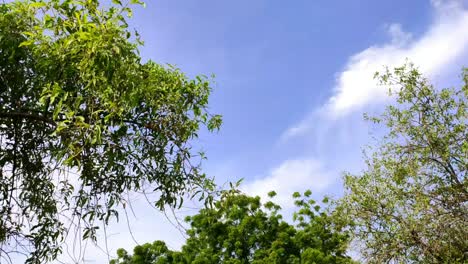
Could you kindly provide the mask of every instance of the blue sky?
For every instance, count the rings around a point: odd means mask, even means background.
[[[146,44],[142,50],[142,56],[163,63],[175,64],[191,76],[198,74],[216,74],[215,90],[211,100],[211,111],[224,115],[224,125],[217,135],[202,134],[200,144],[206,151],[209,159],[205,166],[208,173],[217,177],[219,183],[243,177],[247,181],[264,177],[288,160],[317,160],[326,172],[339,173],[344,170],[355,170],[360,168],[360,151],[362,144],[368,143],[367,125],[361,122],[363,111],[369,111],[367,97],[384,97],[380,94],[371,93],[371,88],[361,90],[365,95],[350,96],[347,100],[363,102],[348,106],[343,102],[343,109],[321,109],[335,94],[341,74],[349,67],[360,68],[351,64],[354,57],[367,50],[375,54],[363,55],[362,61],[374,60],[374,67],[368,67],[373,72],[381,69],[384,64],[399,65],[398,60],[407,59],[425,62],[422,58],[433,55],[427,48],[444,54],[451,49],[449,39],[439,45],[431,46],[446,30],[457,31],[450,26],[464,23],[452,18],[463,10],[466,4],[461,1],[431,1],[427,0],[393,1],[294,1],[287,4],[283,1],[262,0],[250,1],[179,1],[160,0],[147,3],[147,7],[138,9],[130,24],[140,32]],[[428,75],[436,73],[438,79],[455,78],[462,64],[460,60],[465,54],[464,46],[459,48],[453,56],[442,62],[429,62]],[[342,82],[347,91],[340,100],[345,101],[349,93],[354,93],[352,85],[362,85],[359,81]],[[291,128],[298,125],[309,126],[299,136],[285,136]],[[317,112],[346,112],[345,116],[331,119]],[[364,76],[357,74],[359,78],[372,82],[372,75]],[[449,72],[439,73],[447,64],[452,67]],[[386,54],[400,58],[395,59],[380,58]],[[443,25],[450,25],[434,33],[430,33]],[[382,101],[376,100],[378,106]]]
[[[223,115],[225,121],[221,132],[215,136],[202,138],[209,160],[208,166],[213,169],[225,166],[236,167],[235,175],[217,175],[217,177],[251,177],[262,173],[284,157],[285,152],[297,152],[286,148],[277,148],[277,140],[288,127],[302,119],[307,112],[323,103],[331,95],[336,71],[340,70],[350,56],[368,46],[389,41],[385,28],[387,24],[397,22],[419,35],[424,31],[431,17],[430,3],[426,1],[402,1],[398,3],[390,0],[385,5],[378,1],[297,1],[287,4],[283,1],[158,1],[147,2],[147,8],[136,12],[132,25],[138,29],[146,43],[141,55],[162,62],[175,64],[190,75],[215,73],[216,77],[215,91],[211,101],[212,111]]]
[[[342,192],[341,173],[345,171],[358,172],[363,169],[361,150],[364,145],[373,143],[369,135],[374,129],[361,120],[363,112],[378,113],[389,100],[384,89],[375,85],[371,76],[384,65],[400,66],[407,58],[415,63],[437,85],[453,85],[468,56],[468,2],[457,0],[394,0],[390,1],[358,0],[341,1],[327,0],[310,1],[242,0],[235,1],[201,0],[196,1],[154,0],[148,1],[146,8],[137,8],[130,25],[138,30],[145,42],[141,52],[143,57],[157,62],[174,64],[190,76],[216,74],[214,92],[210,102],[211,112],[224,115],[224,125],[218,134],[202,133],[198,145],[206,151],[209,160],[204,165],[206,172],[217,179],[218,183],[244,178],[244,191],[261,196],[275,188],[279,193],[278,201],[287,209],[290,205],[287,200],[292,192],[311,188],[318,198],[326,194],[340,196]],[[163,216],[135,198],[136,217],[132,215],[132,231],[137,242],[142,243],[159,239],[167,241],[170,247],[178,248],[184,239]],[[118,247],[132,249],[135,244],[128,231],[125,221],[110,227],[109,251],[113,254]],[[89,250],[86,259],[91,263],[101,263],[107,259],[100,250]]]

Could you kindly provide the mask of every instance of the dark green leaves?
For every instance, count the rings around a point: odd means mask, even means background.
[[[200,210],[198,214],[185,218],[191,228],[187,230],[188,239],[180,252],[168,250],[164,243],[160,241],[136,247],[132,256],[122,249],[118,251],[118,258],[110,263],[133,264],[178,263],[255,263],[259,264],[278,263],[325,263],[354,263],[345,253],[348,239],[347,233],[336,229],[332,226],[329,216],[323,211],[315,212],[309,207],[313,200],[309,199],[310,192],[308,190],[303,197],[298,193],[295,194],[297,208],[295,225],[285,222],[279,211],[279,206],[270,201],[262,204],[259,197],[250,197],[234,189],[222,192],[220,199],[216,201],[213,207]],[[276,192],[270,192],[271,196]]]

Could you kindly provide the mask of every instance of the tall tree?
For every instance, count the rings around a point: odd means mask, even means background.
[[[262,204],[259,197],[253,197],[231,190],[224,192],[219,201],[215,202],[214,206],[200,210],[198,214],[185,219],[191,226],[187,232],[188,238],[181,251],[173,251],[168,249],[164,242],[160,241],[135,247],[133,255],[129,255],[125,250],[119,248],[117,259],[111,261],[112,264],[122,264],[203,263],[207,264],[224,263],[240,264],[255,263],[259,264],[280,263],[331,263],[354,263],[346,254],[348,234],[334,228],[327,213],[310,198],[311,192],[307,190],[302,197],[299,193],[293,194],[298,211],[293,214],[294,225],[284,221],[278,205],[270,201]],[[272,191],[271,196],[276,195]]]
[[[70,232],[65,216],[84,227],[83,238],[95,238],[98,222],[108,223],[110,217],[117,217],[117,209],[121,206],[125,207],[124,192],[150,189],[159,193],[155,204],[160,208],[180,205],[182,196],[199,190],[208,191],[213,187],[212,181],[199,171],[200,156],[190,148],[190,141],[197,136],[200,126],[207,126],[209,130],[218,129],[221,122],[220,116],[210,114],[206,111],[211,88],[209,80],[201,75],[191,80],[174,67],[160,65],[152,61],[143,62],[137,50],[142,43],[137,34],[128,30],[125,17],[133,15],[129,4],[115,0],[106,8],[101,7],[98,0],[26,0],[0,4],[0,258],[6,258],[7,252],[25,245],[29,250],[28,263],[40,263],[53,259],[61,252],[63,239]],[[141,3],[137,0],[130,0],[131,4]]]
[[[462,74],[463,83],[460,88],[436,89],[418,71],[415,67],[410,64],[377,75],[383,84],[390,87],[391,94],[395,95],[397,105],[389,106],[384,114],[378,118],[369,118],[372,122],[385,124],[388,133],[372,151],[367,160],[367,169],[360,175],[345,175],[346,194],[338,207],[338,214],[347,217],[346,222],[351,223],[356,239],[362,246],[362,255],[371,263],[466,263],[468,259],[468,143],[468,71],[464,70]]]

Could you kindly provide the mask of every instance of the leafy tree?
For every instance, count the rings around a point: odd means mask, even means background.
[[[335,229],[330,220],[330,216],[310,198],[311,192],[307,190],[302,197],[298,192],[294,194],[297,211],[293,214],[294,225],[285,222],[279,211],[281,207],[270,201],[262,205],[259,197],[251,197],[233,190],[223,192],[219,201],[215,202],[213,207],[208,207],[199,211],[197,215],[185,218],[191,227],[187,232],[188,238],[181,251],[174,251],[168,250],[164,243],[160,241],[135,247],[132,257],[123,249],[118,250],[118,258],[110,262],[115,264],[198,263],[229,263],[236,264],[255,263],[259,264],[276,263],[353,263],[346,253],[348,238],[348,234]],[[272,198],[276,193],[270,192]]]
[[[36,263],[54,259],[61,251],[61,244],[69,230],[64,217],[71,217],[75,223],[84,227],[83,238],[95,238],[98,222],[108,223],[110,217],[117,217],[117,209],[125,204],[123,194],[129,191],[148,190],[157,192],[159,196],[155,203],[160,208],[179,205],[186,194],[201,190],[203,194],[213,188],[212,181],[200,172],[198,162],[202,159],[190,148],[190,141],[197,136],[200,126],[207,126],[209,130],[218,129],[221,122],[220,117],[211,115],[206,111],[211,88],[209,80],[201,75],[191,80],[174,67],[160,65],[152,61],[142,62],[137,49],[142,43],[137,34],[128,30],[125,16],[131,16],[129,5],[116,0],[107,8],[102,8],[97,0],[26,0],[0,4],[0,242],[1,258],[11,249],[22,245],[32,248],[27,262]],[[130,3],[141,3],[137,0],[131,0]]]
[[[351,224],[356,239],[362,246],[362,255],[371,263],[466,263],[468,259],[468,182],[467,178],[468,168],[468,110],[468,70],[462,72],[463,83],[461,88],[437,89],[428,83],[413,65],[409,64],[377,75],[384,85],[390,86],[391,94],[396,96],[397,105],[388,107],[385,113],[380,117],[367,118],[376,123],[384,123],[388,129],[388,133],[368,157],[366,170],[360,175],[345,175],[346,195],[338,206],[337,214],[347,217],[342,219]]]

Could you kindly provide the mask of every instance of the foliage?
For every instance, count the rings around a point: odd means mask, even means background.
[[[307,190],[302,197],[299,193],[293,194],[298,211],[293,214],[294,225],[285,222],[279,211],[281,207],[270,201],[262,205],[259,197],[251,197],[233,190],[223,192],[220,200],[215,202],[214,206],[200,210],[198,214],[187,218],[190,228],[187,232],[188,238],[181,251],[168,250],[164,243],[160,241],[135,247],[132,257],[123,249],[118,250],[118,258],[110,262],[114,264],[198,263],[287,263],[354,263],[345,255],[348,239],[348,234],[335,229],[330,220],[330,216],[310,198],[311,192]],[[271,198],[276,194],[271,192]]]
[[[117,217],[118,206],[125,206],[123,194],[129,191],[155,190],[159,195],[155,203],[160,208],[181,205],[183,196],[201,191],[203,196],[213,188],[212,181],[200,172],[198,162],[202,159],[190,147],[190,141],[197,136],[200,126],[207,126],[210,131],[220,127],[221,117],[210,115],[206,110],[211,89],[209,80],[202,76],[190,79],[173,66],[162,66],[152,61],[142,62],[137,47],[142,44],[137,33],[128,31],[125,16],[131,16],[129,5],[115,1],[107,8],[102,8],[97,0],[28,0],[0,4],[0,244],[2,252],[8,252],[8,245],[32,247],[28,260],[32,264],[54,259],[61,251],[61,243],[69,230],[63,217],[71,217],[75,223],[84,227],[83,239],[94,238],[98,222],[108,223],[110,217]]]
[[[357,242],[362,245],[362,255],[371,263],[466,263],[468,259],[468,182],[467,178],[468,168],[468,110],[468,71],[462,71],[463,83],[461,88],[435,89],[411,64],[377,75],[384,85],[388,85],[392,94],[396,96],[397,106],[389,106],[384,114],[379,118],[368,118],[374,122],[385,124],[388,129],[388,133],[367,160],[367,169],[360,175],[345,175],[346,195],[338,206],[337,214],[343,216],[344,223],[350,223]]]

